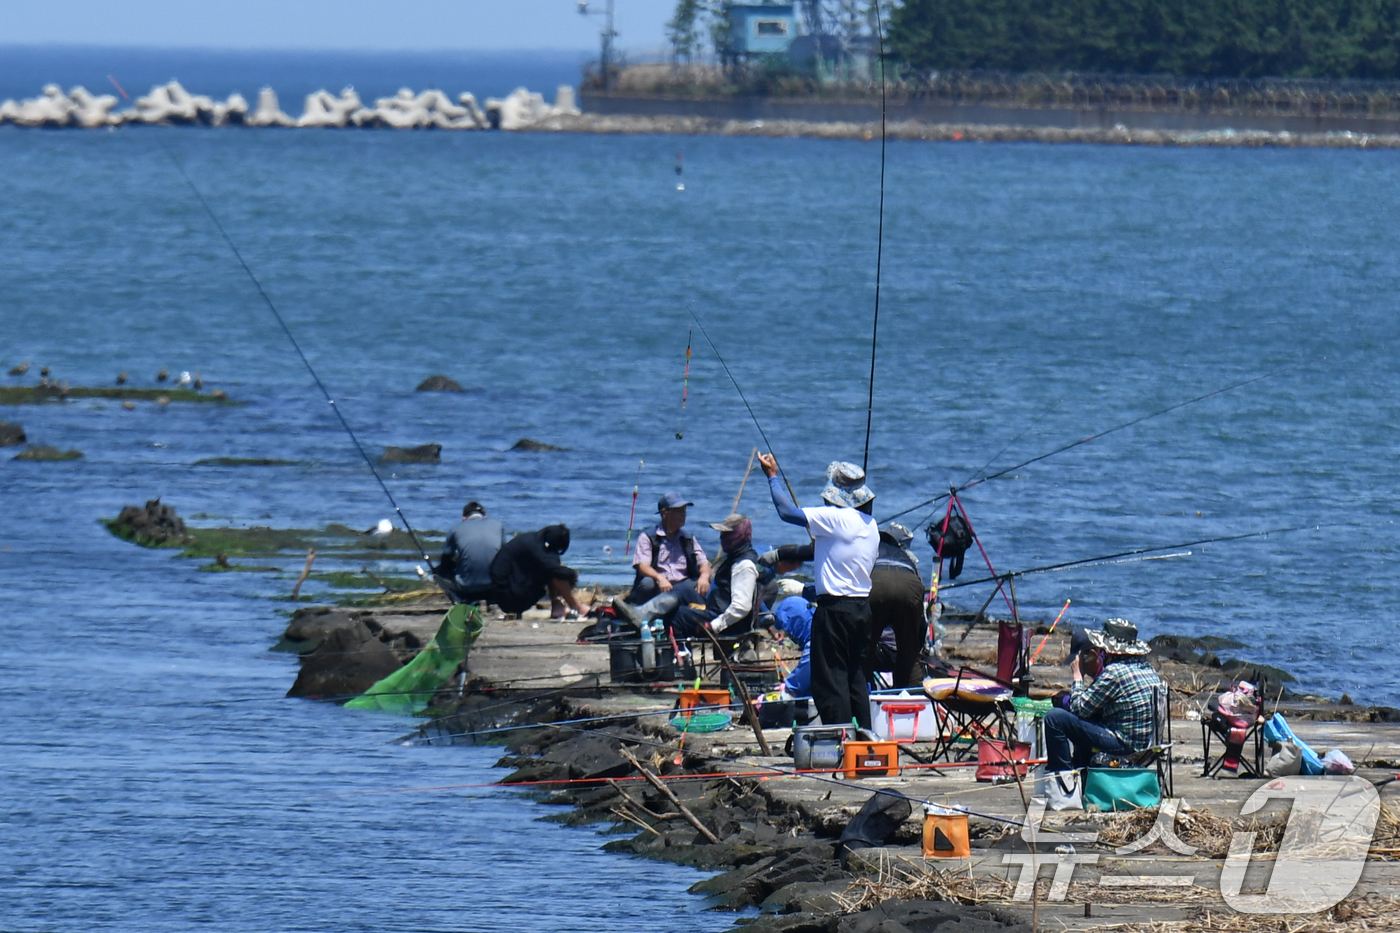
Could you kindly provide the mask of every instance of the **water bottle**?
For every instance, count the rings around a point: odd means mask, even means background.
[[[654,671],[656,666],[656,656],[654,636],[652,631],[650,622],[643,622],[640,628],[640,642],[641,664],[642,670],[646,672]]]

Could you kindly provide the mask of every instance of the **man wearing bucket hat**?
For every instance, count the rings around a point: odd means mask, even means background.
[[[1155,689],[1161,685],[1161,680],[1144,658],[1152,650],[1138,635],[1136,626],[1124,619],[1109,619],[1101,631],[1087,631],[1085,635],[1090,646],[1103,652],[1105,662],[1091,686],[1085,685],[1078,653],[1072,659],[1070,667],[1073,683],[1067,708],[1055,708],[1045,715],[1044,726],[1047,756],[1046,770],[1050,773],[1086,767],[1093,752],[1122,753],[1145,750],[1155,741]]]
[[[834,461],[827,469],[827,484],[822,492],[823,506],[799,509],[793,504],[780,482],[775,457],[762,453],[758,459],[769,481],[770,491],[780,519],[805,528],[814,537],[817,607],[813,615],[811,643],[812,670],[811,691],[823,724],[843,725],[854,720],[861,728],[871,728],[865,661],[869,648],[871,575],[879,550],[879,529],[870,514],[875,496],[865,484],[865,470],[849,462]]]

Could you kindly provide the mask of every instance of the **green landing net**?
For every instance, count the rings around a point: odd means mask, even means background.
[[[376,710],[404,715],[419,714],[426,708],[432,696],[448,682],[465,661],[471,646],[485,627],[475,605],[459,604],[447,612],[435,637],[405,666],[372,685],[363,695],[346,702],[346,707],[365,710]]]

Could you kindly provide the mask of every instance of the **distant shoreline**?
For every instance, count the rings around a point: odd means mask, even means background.
[[[915,121],[889,123],[886,130],[891,140],[945,142],[1016,142],[1195,147],[1400,149],[1400,134],[1374,134],[1349,132],[1299,133],[1231,129],[1199,131],[1115,128],[1071,128],[976,124],[932,124]],[[586,113],[575,116],[551,116],[520,129],[524,132],[586,133],[609,135],[635,135],[646,134],[816,138],[870,141],[880,139],[880,122],[820,122],[789,120],[728,120],[690,116],[648,116]]]

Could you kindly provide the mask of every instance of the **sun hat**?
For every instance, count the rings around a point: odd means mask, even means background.
[[[897,523],[889,523],[881,533],[881,538],[901,548],[906,548],[913,538],[913,533],[906,527]]]
[[[828,467],[826,473],[827,485],[822,492],[822,499],[831,506],[857,508],[874,500],[875,495],[865,484],[866,475],[862,468],[852,463],[843,461],[834,461]]]
[[[1110,619],[1105,621],[1102,631],[1087,631],[1086,635],[1091,645],[1102,650],[1111,655],[1132,655],[1139,656],[1148,654],[1151,650],[1149,645],[1138,638],[1138,630],[1134,624],[1124,619]]]
[[[658,512],[681,507],[693,506],[694,503],[685,499],[682,495],[677,492],[672,491],[664,494],[660,499],[658,503]]]
[[[720,522],[716,523],[710,523],[710,527],[715,530],[721,532],[729,532],[734,530],[739,527],[741,523],[748,519],[746,516],[739,513],[732,513]]]

